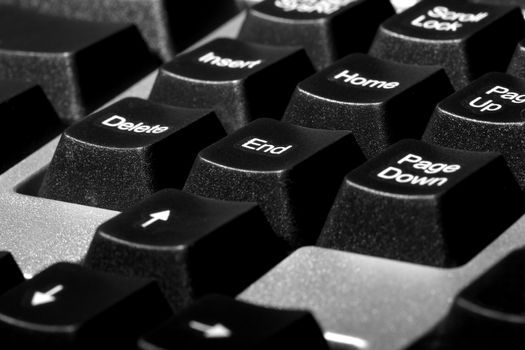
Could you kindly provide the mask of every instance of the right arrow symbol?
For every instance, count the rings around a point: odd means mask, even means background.
[[[212,326],[208,325],[195,321],[190,321],[189,326],[193,329],[202,332],[206,338],[226,338],[231,336],[231,331],[222,324],[218,323]]]
[[[36,291],[33,295],[33,296],[31,300],[31,304],[32,306],[36,306],[53,302],[56,300],[55,294],[56,294],[63,290],[63,286],[61,285],[57,285],[57,286],[53,288],[46,292],[42,292]]]

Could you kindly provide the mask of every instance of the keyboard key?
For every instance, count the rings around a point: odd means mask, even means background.
[[[0,4],[11,4],[23,8],[32,9],[44,14],[51,14],[67,18],[110,23],[132,23],[136,24],[142,35],[154,52],[165,60],[171,59],[175,52],[187,47],[204,35],[234,15],[238,11],[234,0],[195,1],[141,0],[48,0],[33,1],[29,0],[0,0]]]
[[[522,112],[525,101],[525,80],[501,73],[490,73],[480,78],[467,87],[450,96],[438,104],[424,134],[423,139],[428,142],[452,148],[476,151],[489,151],[501,153],[521,186],[525,189],[525,146],[522,146],[522,135],[525,128],[525,118]]]
[[[525,303],[523,296],[525,292],[525,250],[518,250],[513,252],[486,272],[462,291],[455,300],[449,316],[451,322],[444,325],[443,333],[454,333],[455,326],[461,334],[457,334],[458,338],[468,338],[484,345],[486,349],[502,348],[509,349],[521,349],[525,344],[523,337],[523,332],[525,328],[525,318],[523,314]]]
[[[17,80],[41,85],[62,120],[69,123],[78,120],[116,95],[155,68],[157,64],[135,27],[122,24],[97,24],[54,17],[0,5],[0,79],[9,80]]]
[[[516,47],[515,51],[508,68],[507,73],[522,79],[525,79],[525,39],[520,41]]]
[[[141,333],[168,318],[171,312],[158,287],[154,282],[147,280],[125,278],[120,276],[91,271],[74,264],[61,263],[54,265],[0,297],[0,333],[2,341],[2,348],[13,349],[91,349],[132,348]]]
[[[122,210],[161,189],[168,187],[178,188],[182,187],[196,155],[200,150],[224,136],[224,132],[214,113],[208,110],[195,110],[173,107],[135,98],[127,98],[89,116],[64,131],[40,188],[39,195],[46,198],[116,210]]]
[[[226,297],[213,295],[201,299],[166,322],[139,340],[139,349],[144,350],[154,349],[165,350],[188,350],[192,349],[207,350],[228,350],[273,349],[277,350],[302,349],[328,350],[327,344],[317,323],[311,314],[307,311],[281,310],[262,307],[234,300]]]
[[[442,148],[414,140],[404,140],[394,145],[378,156],[349,173],[345,179],[318,241],[320,246],[387,258],[437,266],[453,266],[465,263],[492,241],[525,212],[525,198],[501,156],[494,153],[470,152]]]
[[[384,22],[380,27],[370,50],[373,56],[402,63],[424,65],[440,65],[444,67],[453,85],[457,90],[464,87],[483,74],[492,71],[505,71],[517,42],[525,35],[525,24],[520,9],[516,7],[496,6],[470,3],[466,1],[444,0],[431,0],[422,2]],[[490,55],[490,59],[483,59],[488,53],[498,53]]]
[[[244,42],[224,38],[215,40],[188,53],[182,54],[161,68],[149,98],[153,101],[190,108],[214,108],[227,132],[231,132],[260,117],[281,118],[291,95],[297,83],[312,74],[314,70],[304,51],[298,48],[281,48]]]
[[[204,198],[172,189],[158,192],[135,206],[103,224],[98,228],[85,259],[85,264],[93,269],[133,276],[155,278],[174,309],[179,309],[195,299],[208,293],[216,293],[236,295],[285,257],[285,246],[274,233],[256,203],[219,201]]]
[[[304,128],[271,119],[259,119],[200,152],[184,186],[184,190],[205,197],[226,200],[258,202],[275,232],[293,248],[314,243],[344,174],[365,160],[351,133],[344,131],[333,131]]]
[[[350,53],[367,51],[379,24],[395,13],[393,8],[388,0],[300,0],[296,1],[280,0],[266,0],[248,9],[247,16],[239,34],[239,39],[267,44],[285,46],[301,46],[305,48],[315,67],[319,70],[327,67],[340,58]]]
[[[21,160],[58,135],[65,128],[61,122],[53,107],[40,87],[32,84],[8,80],[0,80],[0,113],[4,130],[10,130],[17,133],[11,137],[4,137],[0,143],[1,154],[0,155],[0,172],[3,172]]]
[[[525,342],[523,335],[525,328],[525,317],[523,313],[525,309],[525,301],[523,297],[525,290],[525,250],[521,249],[512,252],[465,288],[457,296],[448,314],[433,330],[409,350],[419,350],[430,349],[434,350],[449,349],[478,349],[482,350],[497,349],[505,349],[514,350],[523,349]],[[444,345],[450,346],[445,349]]]
[[[352,54],[340,60],[333,65],[299,83],[285,113],[284,121],[307,127],[351,131],[365,154],[369,158],[384,150],[390,145],[404,138],[420,138],[436,104],[454,91],[444,71],[437,66],[413,66],[384,61],[364,54]]]
[[[522,6],[520,7],[525,8],[525,1],[523,0],[470,0],[473,2],[483,3],[497,5],[517,6]]]
[[[0,295],[6,292],[10,289],[23,282],[24,282],[24,277],[20,269],[10,253],[4,251],[0,251],[0,272],[1,276],[0,285]]]

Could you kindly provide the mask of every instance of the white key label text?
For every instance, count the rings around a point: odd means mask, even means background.
[[[244,60],[236,60],[229,58],[223,58],[217,55],[213,52],[210,52],[204,55],[199,58],[199,62],[208,64],[220,67],[224,67],[234,69],[252,69],[262,63],[262,60],[246,61]]]
[[[109,118],[101,122],[102,125],[124,131],[138,133],[155,134],[159,134],[165,132],[170,128],[166,126],[156,125],[152,126],[143,124],[145,123],[140,122],[136,124],[127,121],[126,118],[116,115],[114,115]]]

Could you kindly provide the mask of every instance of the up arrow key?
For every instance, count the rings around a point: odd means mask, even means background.
[[[189,326],[193,329],[202,332],[206,338],[227,338],[231,336],[231,331],[223,325],[218,323],[212,326],[207,325],[196,321],[190,321]]]
[[[31,306],[37,306],[53,302],[56,300],[55,295],[56,294],[63,290],[63,286],[61,285],[57,285],[57,286],[53,288],[46,292],[42,292],[36,291],[33,296],[31,300]]]
[[[142,224],[141,226],[142,228],[146,228],[154,223],[158,221],[167,221],[170,215],[170,210],[166,210],[164,211],[158,212],[150,214],[150,219]]]

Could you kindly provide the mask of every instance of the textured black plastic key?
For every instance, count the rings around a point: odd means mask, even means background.
[[[436,266],[455,266],[466,262],[497,237],[525,212],[525,198],[501,156],[495,153],[462,151],[440,147],[413,140],[404,140],[397,143],[378,156],[352,171],[346,176],[318,241],[319,246]]]
[[[305,127],[351,131],[367,157],[372,157],[400,139],[409,138],[420,138],[436,104],[454,91],[444,71],[436,66],[417,66],[400,64],[386,61],[363,54],[352,54],[340,60],[331,66],[299,83],[290,101],[283,120]]]
[[[39,192],[41,197],[116,210],[123,210],[136,202],[161,189],[170,187],[178,188],[182,187],[196,155],[201,149],[223,137],[225,133],[214,113],[208,110],[197,110],[173,107],[135,98],[127,98],[93,114],[65,130],[60,140],[52,160],[48,168]]]
[[[521,249],[513,252],[496,264],[462,291],[458,295],[454,303],[447,320],[443,325],[441,332],[460,339],[468,339],[480,349],[491,349],[500,348],[516,350],[525,347],[525,340],[523,336],[525,329],[525,300],[523,296],[525,292],[525,250]]]
[[[344,174],[364,161],[364,157],[351,134],[346,131],[333,131],[305,128],[271,119],[260,119],[199,152],[183,190],[206,197],[227,200],[258,202],[275,232],[293,248],[315,242],[330,205]]]
[[[104,103],[141,78],[157,66],[157,60],[151,54],[136,28],[130,25],[118,24],[89,23],[40,14],[26,10],[21,10],[8,6],[0,6],[0,72],[0,79],[17,80],[41,85],[60,117],[67,122],[75,121]]]
[[[384,22],[379,28],[370,51],[373,56],[402,63],[424,65],[440,65],[444,67],[454,87],[460,89],[485,73],[493,71],[505,71],[517,42],[525,35],[525,24],[521,11],[518,7],[496,6],[453,0],[428,0],[418,4]]]
[[[424,134],[423,139],[428,142],[453,148],[476,151],[490,151],[502,153],[508,164],[522,188],[525,188],[525,146],[522,141],[525,136],[525,80],[520,79],[503,73],[490,73],[477,80],[467,87],[450,96],[438,104]]]
[[[138,28],[148,44],[149,48],[166,61],[172,58],[174,54],[190,45],[237,13],[238,7],[234,0],[192,1],[150,0],[40,0],[0,0],[0,4],[9,4],[37,11],[41,13],[55,15],[67,18],[108,23],[134,23]]]
[[[520,41],[517,45],[515,50],[508,68],[507,73],[522,79],[525,79],[525,39]]]
[[[239,34],[240,39],[267,44],[285,46],[303,46],[317,69],[323,69],[338,59],[350,53],[367,51],[379,24],[395,13],[388,0],[300,0],[296,1],[280,0],[266,0],[249,9],[244,23]]]
[[[18,265],[9,252],[0,251],[0,273],[1,277],[0,284],[0,295],[6,292],[10,289],[21,283],[25,280],[23,275]]]
[[[272,349],[279,350],[302,349],[328,350],[328,346],[323,337],[323,333],[313,316],[307,311],[271,309],[220,296],[212,295],[201,299],[143,337],[139,340],[138,349],[143,350],[150,350],[154,349],[163,350],[254,350]]]
[[[231,132],[260,117],[281,118],[290,97],[297,83],[312,74],[314,70],[304,50],[297,48],[284,48],[243,42],[238,40],[222,38],[202,46],[190,52],[179,55],[172,61],[161,68],[149,98],[154,101],[179,106],[194,108],[214,108],[226,130]]]
[[[263,214],[255,203],[222,201],[204,198],[173,189],[168,189],[156,193],[150,197],[98,227],[84,262],[89,268],[133,276],[155,278],[174,309],[179,309],[197,298],[209,293],[236,295],[283,259],[286,255],[285,246],[272,230]]]
[[[2,341],[2,349],[123,349],[132,348],[141,334],[171,316],[171,311],[156,283],[150,280],[125,278],[121,276],[87,270],[77,265],[68,263],[58,263],[48,268],[31,279],[0,296],[0,337]]]
[[[433,329],[413,346],[408,350],[433,350],[466,349],[486,350],[499,349],[517,350],[525,348],[525,340],[523,336],[525,330],[525,298],[525,250],[520,249],[512,252],[503,259],[497,263],[458,294],[447,316]]]
[[[0,172],[3,172],[59,134],[66,127],[61,123],[57,114],[41,88],[32,84],[7,80],[0,80],[0,115],[2,119],[2,126],[5,131],[16,133],[16,137],[3,137],[0,142]]]

